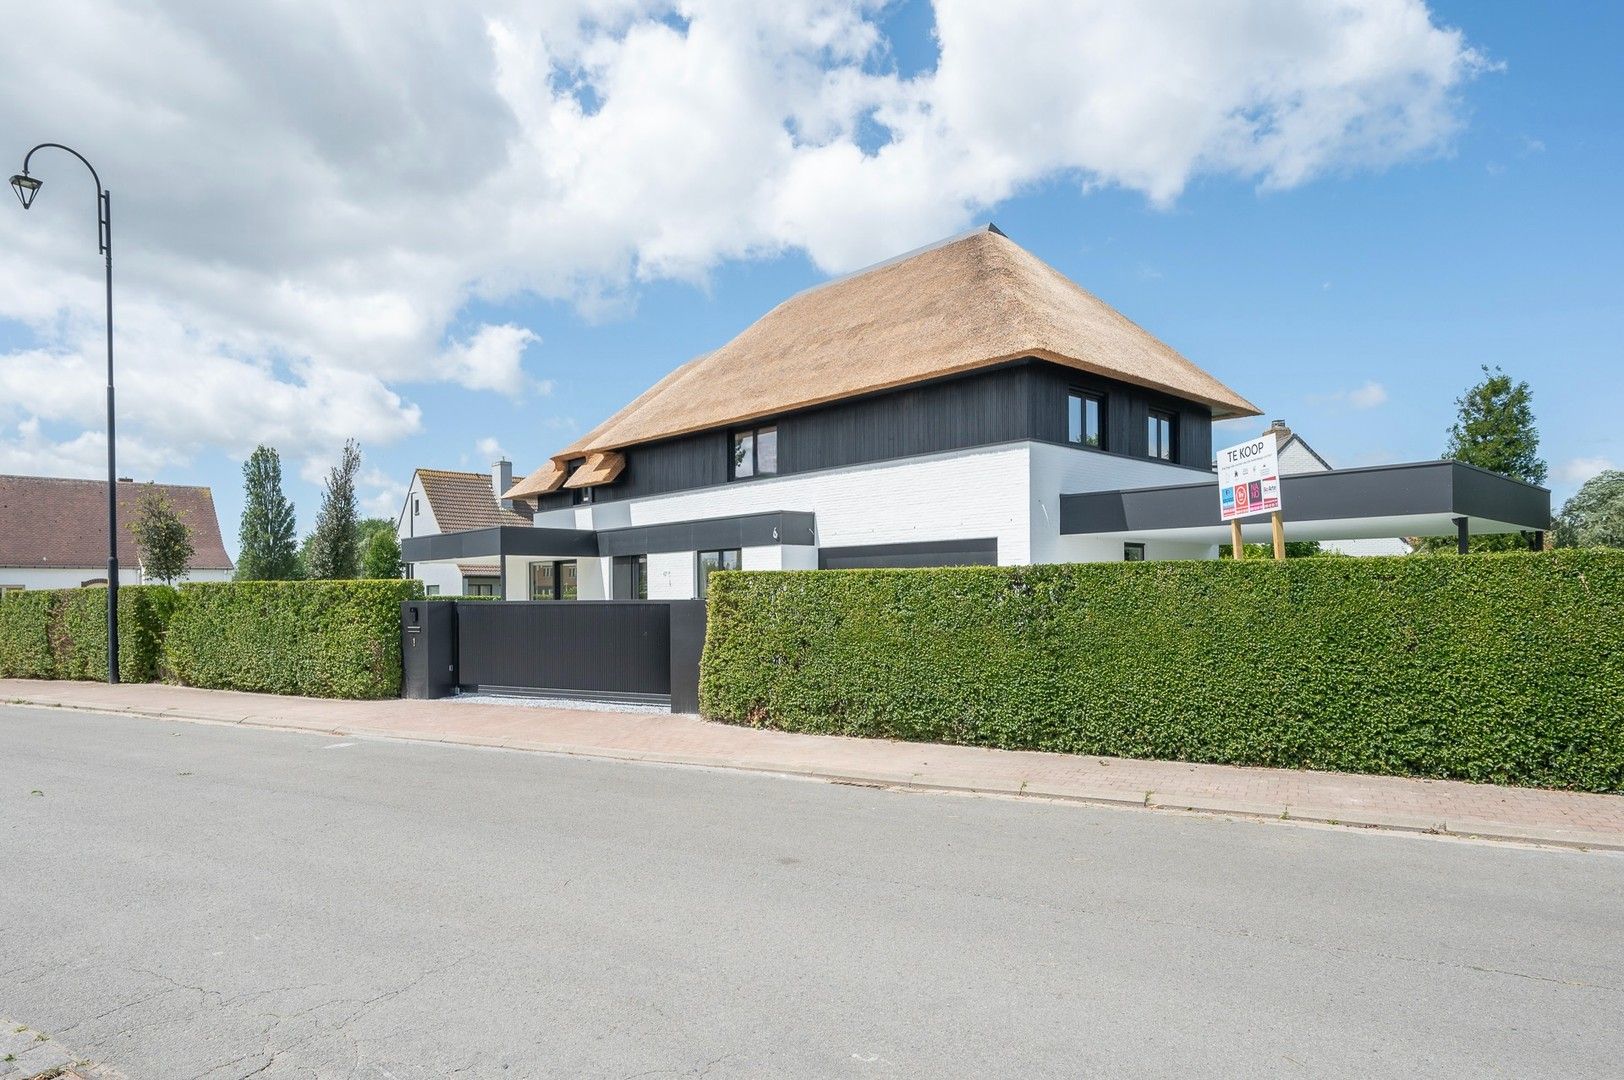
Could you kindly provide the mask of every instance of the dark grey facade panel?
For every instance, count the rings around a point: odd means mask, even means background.
[[[976,539],[851,546],[819,549],[819,569],[913,568],[968,565],[997,565],[997,538],[974,538]]]
[[[581,557],[597,555],[597,535],[594,531],[514,526],[498,527],[407,538],[402,541],[402,561],[409,563],[468,559],[497,556],[536,556]]]
[[[1286,519],[1305,521],[1450,513],[1505,522],[1531,529],[1547,529],[1550,518],[1549,491],[1454,462],[1439,461],[1295,475],[1282,477],[1282,500]],[[1129,532],[1221,525],[1216,482],[1158,488],[1095,492],[1060,496],[1062,534]]]
[[[811,545],[816,543],[815,514],[802,511],[778,511],[600,531],[538,528],[510,526],[409,538],[402,542],[403,562],[423,562],[512,556],[523,557],[552,556],[559,558],[613,556],[780,545]]]
[[[1067,392],[1076,387],[1105,397],[1106,452],[1147,456],[1146,420],[1152,407],[1176,413],[1176,463],[1209,471],[1212,454],[1210,409],[1138,387],[1036,359],[1024,359],[1003,366],[810,408],[763,421],[778,426],[778,476],[1024,440],[1067,444]],[[728,484],[730,431],[720,429],[626,448],[627,467],[617,482],[593,489],[596,501],[609,502]],[[541,511],[572,505],[569,491],[540,497]]]
[[[710,550],[777,545],[810,545],[815,543],[815,516],[810,512],[779,511],[759,514],[607,530],[598,534],[600,554],[608,556]]]

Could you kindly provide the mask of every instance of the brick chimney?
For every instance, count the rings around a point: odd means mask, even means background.
[[[514,509],[513,501],[503,498],[504,493],[513,486],[513,467],[511,462],[505,458],[501,458],[491,465],[491,472],[494,497],[501,508],[510,511]]]
[[[1277,447],[1282,446],[1292,437],[1292,432],[1283,419],[1274,419],[1262,435],[1275,435]]]

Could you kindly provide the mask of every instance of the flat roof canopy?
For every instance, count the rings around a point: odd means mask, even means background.
[[[597,557],[774,545],[812,545],[815,541],[815,517],[807,511],[777,511],[753,514],[598,530],[506,526],[406,538],[401,543],[404,563],[461,562],[490,557],[561,558]]]
[[[1550,491],[1455,461],[1435,461],[1291,475],[1282,478],[1282,515],[1286,537],[1291,540],[1326,540],[1448,535],[1456,531],[1455,519],[1467,518],[1469,532],[1476,534],[1547,530],[1551,519]],[[1216,478],[1206,483],[1061,495],[1061,533],[1071,535],[1102,535],[1215,544],[1229,543],[1231,526],[1220,519]],[[1271,525],[1268,515],[1243,520],[1243,538],[1249,541],[1269,539]]]

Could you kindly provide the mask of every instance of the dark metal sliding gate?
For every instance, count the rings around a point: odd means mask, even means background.
[[[424,601],[403,605],[403,631],[407,648],[406,694],[415,697],[411,668],[413,635],[453,634],[452,674],[443,683],[471,692],[522,694],[668,704],[675,712],[697,711],[698,665],[705,624],[704,601],[450,601],[427,601],[428,606],[449,605],[454,613],[445,628],[412,625],[413,609],[425,607]]]

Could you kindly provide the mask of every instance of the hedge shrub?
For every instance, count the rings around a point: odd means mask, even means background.
[[[103,587],[56,590],[50,623],[50,637],[56,678],[103,680],[107,679],[106,620],[106,591]],[[119,676],[124,682],[150,682],[161,675],[163,643],[168,620],[178,600],[178,591],[169,585],[121,586],[118,607],[119,639]]]
[[[51,648],[50,623],[52,608],[55,602],[55,591],[17,591],[0,596],[0,677],[27,678],[54,678],[55,666]]]
[[[29,590],[8,595],[0,608],[0,677],[24,677],[105,680],[107,674],[106,645],[106,589],[96,587],[53,590]],[[119,592],[120,678],[129,682],[147,682],[158,677],[165,623],[177,593],[167,586],[123,586]]]
[[[1591,550],[1438,557],[1182,562],[819,572],[717,574],[710,581],[708,634],[701,667],[701,710],[713,719],[792,730],[1118,756],[1450,778],[1624,792],[1624,552]]]
[[[401,679],[399,604],[421,596],[422,582],[393,579],[331,581],[255,581],[183,585],[168,629],[164,660],[175,678],[189,686],[343,698],[384,698],[398,696]]]

